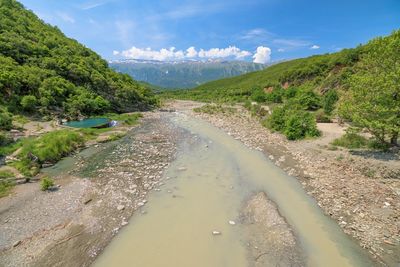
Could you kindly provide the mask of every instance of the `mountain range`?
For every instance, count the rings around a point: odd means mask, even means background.
[[[213,80],[235,76],[255,71],[264,69],[266,65],[249,62],[241,61],[211,60],[203,61],[194,60],[178,61],[172,61],[168,62],[149,60],[129,59],[131,60],[118,60],[109,62],[110,67],[119,72],[128,74],[136,80],[152,84],[167,89],[192,88]]]

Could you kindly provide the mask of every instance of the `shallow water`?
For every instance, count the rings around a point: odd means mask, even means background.
[[[104,125],[110,121],[109,119],[105,118],[90,118],[79,121],[70,121],[63,124],[66,126],[67,126],[75,128],[90,128],[99,126]]]
[[[183,144],[176,160],[167,171],[165,178],[170,177],[160,192],[154,192],[150,195],[148,204],[143,210],[145,214],[138,213],[130,220],[130,224],[121,231],[94,263],[95,267],[110,266],[138,266],[142,267],[173,266],[250,266],[246,251],[246,237],[242,234],[240,224],[230,225],[229,220],[238,221],[239,210],[243,201],[251,192],[264,191],[277,205],[280,212],[293,228],[303,248],[308,266],[368,266],[373,265],[364,251],[342,232],[335,222],[323,214],[317,205],[304,191],[296,179],[288,176],[284,172],[274,165],[261,153],[247,148],[241,143],[207,123],[178,113],[172,119],[173,123],[191,132],[194,136]],[[223,235],[213,236],[213,230],[220,231]]]

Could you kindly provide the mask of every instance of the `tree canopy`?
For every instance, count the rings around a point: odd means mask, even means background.
[[[0,105],[7,106],[9,111],[14,112],[21,110],[37,110],[43,115],[55,113],[71,116],[94,114],[107,111],[123,112],[140,110],[148,108],[155,104],[155,100],[151,91],[128,76],[124,74],[117,73],[109,68],[107,62],[94,52],[72,39],[68,38],[57,28],[45,23],[15,0],[0,0],[0,93],[1,97]]]

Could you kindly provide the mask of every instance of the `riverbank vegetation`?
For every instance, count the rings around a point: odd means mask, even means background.
[[[259,116],[264,125],[273,130],[281,132],[292,140],[318,135],[316,128],[316,122],[330,122],[334,120],[348,123],[351,127],[368,132],[372,137],[373,148],[386,148],[390,146],[397,146],[400,129],[400,89],[399,85],[400,69],[398,63],[400,59],[399,47],[400,41],[400,31],[395,31],[389,36],[376,38],[365,44],[352,49],[345,49],[336,53],[315,56],[278,63],[263,70],[225,79],[215,81],[204,84],[192,90],[183,90],[163,93],[162,97],[177,99],[187,99],[207,102],[228,103],[242,103],[255,115]],[[264,112],[260,107],[267,105],[272,108],[271,114]],[[355,140],[354,135],[348,135],[343,138],[350,140]]]

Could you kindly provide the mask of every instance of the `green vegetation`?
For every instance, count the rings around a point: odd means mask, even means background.
[[[200,113],[215,114],[220,113],[227,114],[231,114],[236,112],[236,109],[232,107],[228,107],[220,105],[208,104],[198,108],[192,109],[196,112]]]
[[[349,131],[346,134],[339,138],[334,140],[331,145],[343,147],[351,149],[355,149],[366,148],[368,144],[368,140],[364,137],[359,135],[358,133]]]
[[[54,180],[47,176],[46,176],[41,179],[40,187],[42,191],[46,191],[50,189],[50,188],[54,186]]]
[[[14,178],[14,174],[12,172],[8,171],[0,171],[0,198],[8,195],[10,191],[15,184],[14,180],[11,178]]]
[[[83,135],[77,131],[69,130],[60,130],[48,133],[36,138],[23,139],[19,145],[21,148],[17,156],[18,160],[10,164],[13,166],[26,176],[30,177],[37,174],[42,164],[46,162],[55,162],[59,160],[64,156],[69,154],[84,144],[85,139]]]
[[[284,106],[279,106],[274,109],[271,115],[264,121],[264,125],[273,130],[278,131],[284,134],[289,140],[293,140],[302,139],[308,137],[315,137],[321,135],[317,128],[315,118],[313,114],[309,112],[296,108],[296,106],[291,106],[288,104]]]
[[[141,113],[133,113],[127,114],[129,113],[121,114],[110,113],[108,114],[103,115],[103,117],[106,117],[112,120],[118,121],[119,122],[123,124],[123,125],[132,126],[137,124],[140,117],[141,119],[142,115]]]
[[[343,117],[352,121],[357,127],[365,129],[374,136],[378,143],[384,144],[389,140],[392,145],[397,145],[400,131],[400,68],[400,55],[399,51],[400,43],[400,31],[396,31],[391,36],[372,40],[368,45],[369,48],[367,52],[363,54],[354,74],[350,77],[350,88],[346,90],[340,106],[340,112]]]
[[[248,100],[263,104],[283,106],[285,110],[276,107],[271,115],[266,121],[261,114],[260,118],[268,127],[286,134],[291,139],[295,139],[317,135],[313,125],[315,121],[314,116],[318,122],[330,122],[333,116],[339,116],[346,121],[353,127],[366,130],[375,137],[373,148],[386,149],[390,145],[394,146],[398,144],[400,128],[400,71],[400,55],[399,51],[400,37],[400,29],[388,36],[374,39],[366,44],[353,49],[345,49],[336,53],[315,56],[283,62],[269,67],[263,70],[225,79],[210,82],[199,86],[192,90],[183,90],[163,93],[163,97],[171,98],[196,100],[209,102],[228,103],[243,102],[248,109],[258,108],[247,104]]]
[[[0,129],[10,130],[11,125],[9,112],[14,114],[23,110],[27,112],[33,112],[41,116],[76,117],[80,115],[86,116],[103,113],[107,111],[118,112],[130,112],[150,108],[157,103],[153,93],[146,87],[135,81],[127,75],[117,73],[109,68],[107,62],[94,52],[72,39],[67,38],[58,28],[45,23],[15,0],[0,0],[0,108]]]

